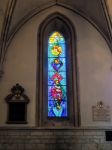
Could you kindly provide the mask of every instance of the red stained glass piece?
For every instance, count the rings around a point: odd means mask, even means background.
[[[54,99],[60,101],[62,100],[62,94],[63,96],[61,88],[57,86],[53,87],[51,89],[51,94]]]
[[[59,84],[63,78],[59,73],[55,73],[51,78],[51,80],[53,80],[55,84]]]

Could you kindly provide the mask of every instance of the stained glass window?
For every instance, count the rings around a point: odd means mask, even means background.
[[[68,113],[67,112],[67,93],[66,76],[66,45],[65,40],[63,36],[63,35],[56,31],[57,32],[53,32],[49,38],[48,45],[48,117],[61,117],[59,118],[67,117]]]

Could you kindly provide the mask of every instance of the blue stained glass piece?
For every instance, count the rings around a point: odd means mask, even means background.
[[[56,65],[54,61],[56,60],[53,58],[48,58],[48,65],[49,63],[48,68],[48,72],[51,71],[56,71],[58,70],[58,72],[62,72],[66,71],[66,65],[65,62],[66,64],[65,58],[58,58],[60,62],[61,60],[61,63],[57,64]],[[56,70],[55,67],[55,66],[59,68],[59,71],[58,69]],[[56,59],[57,59],[57,58],[56,57]],[[54,65],[54,66],[53,67],[53,65]]]
[[[66,76],[66,46],[64,37],[58,32],[56,31],[57,32],[53,32],[49,38],[48,45],[48,117],[57,117],[61,118],[62,117],[67,117],[68,115],[67,108],[67,93]]]
[[[62,101],[60,105],[61,105],[61,109],[59,110],[58,111],[55,105],[55,102],[49,100],[48,105],[48,116],[51,117],[67,117],[67,102],[66,101]]]

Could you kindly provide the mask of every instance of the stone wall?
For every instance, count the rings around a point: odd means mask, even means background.
[[[80,105],[79,104],[80,110],[81,126],[112,126],[112,115],[111,117],[111,121],[105,122],[96,122],[92,120],[92,106],[96,105],[100,101],[104,102],[105,106],[110,106],[110,114],[112,114],[112,108],[111,110],[112,102],[112,81],[112,69],[111,71],[112,65],[112,57],[111,52],[106,42],[97,30],[88,22],[85,19],[69,10],[66,9],[59,6],[55,6],[41,12],[33,17],[20,28],[16,33],[8,47],[6,55],[4,62],[4,66],[3,69],[4,73],[3,77],[0,81],[0,126],[6,126],[7,114],[7,105],[4,99],[10,92],[11,87],[17,83],[21,84],[25,89],[26,94],[30,98],[30,102],[28,105],[27,119],[28,123],[26,126],[35,126],[35,123],[38,117],[36,111],[37,113],[36,107],[39,100],[37,96],[38,90],[40,86],[37,81],[39,72],[40,71],[38,67],[40,65],[38,60],[39,56],[39,50],[37,44],[38,38],[37,34],[39,29],[40,24],[50,15],[56,12],[60,13],[70,19],[76,31],[76,40],[74,40],[76,46],[77,56],[77,60],[78,92],[79,98],[78,98]],[[74,81],[74,85],[76,84]]]
[[[0,150],[112,150],[112,142],[107,142],[105,136],[105,131],[107,130],[101,129],[44,129],[22,128],[16,129],[18,128],[13,129],[9,128],[0,128]]]

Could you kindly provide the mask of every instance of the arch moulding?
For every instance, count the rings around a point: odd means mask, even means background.
[[[37,113],[36,118],[37,126],[44,127],[54,127],[56,128],[57,126],[62,128],[63,127],[75,127],[79,126],[80,122],[79,103],[78,88],[77,61],[76,46],[76,35],[75,30],[72,24],[68,18],[61,14],[57,12],[50,15],[40,24],[40,26],[37,35],[38,39],[37,48],[38,52],[37,65],[37,104],[37,109],[36,107]],[[67,85],[68,95],[67,93],[68,101],[68,117],[66,118],[52,118],[52,119],[47,117],[47,91],[47,81],[46,83],[47,77],[47,69],[45,68],[48,68],[47,61],[47,49],[48,45],[47,40],[48,42],[49,37],[53,31],[58,31],[65,37],[67,54],[67,79],[68,87]]]

